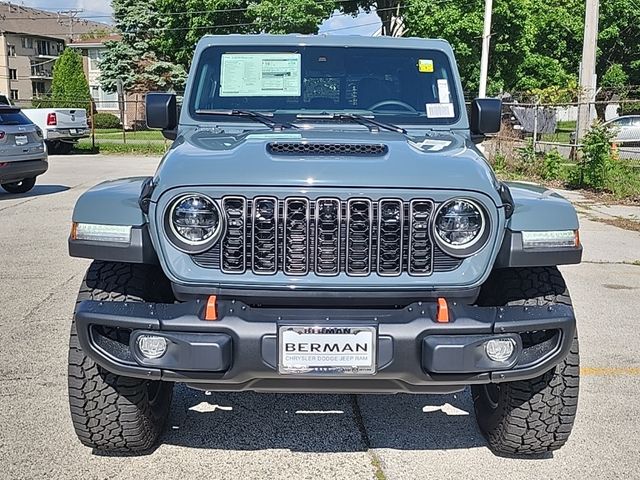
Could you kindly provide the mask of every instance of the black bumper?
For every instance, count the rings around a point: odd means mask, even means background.
[[[4,163],[0,162],[0,183],[8,183],[22,180],[24,179],[38,176],[46,172],[48,168],[48,162],[44,160],[24,160]]]
[[[562,305],[538,307],[479,307],[450,304],[450,323],[437,323],[435,302],[418,302],[399,310],[254,308],[233,299],[218,302],[218,321],[204,321],[204,304],[199,301],[171,304],[130,303],[85,301],[78,306],[75,317],[79,341],[84,351],[107,370],[123,376],[184,382],[199,389],[226,391],[247,390],[281,392],[354,393],[444,393],[458,391],[470,384],[496,383],[537,377],[562,361],[568,353],[575,333],[575,320],[572,308]],[[304,326],[327,325],[374,326],[377,331],[377,372],[369,375],[327,376],[283,375],[278,373],[278,327],[286,325]],[[518,357],[508,365],[491,363],[480,348],[487,339],[508,336],[516,340]],[[136,338],[143,333],[156,333],[167,338],[168,350],[162,357],[154,360],[143,359],[135,347]]]

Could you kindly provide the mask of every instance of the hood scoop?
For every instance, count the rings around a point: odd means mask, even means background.
[[[298,155],[321,156],[382,156],[388,154],[388,147],[384,144],[348,143],[303,142],[272,142],[267,144],[267,151],[273,155]]]

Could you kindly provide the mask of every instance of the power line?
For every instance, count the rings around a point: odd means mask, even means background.
[[[77,16],[85,10],[81,9],[77,9],[73,8],[75,9],[70,9],[66,10],[58,11],[58,21],[62,24],[64,20],[68,20],[69,24],[69,33],[70,37],[73,37],[73,27],[74,21],[78,21]]]
[[[247,7],[227,8],[221,9],[199,10],[175,12],[149,12],[153,16],[163,16],[198,15],[210,13],[232,13],[243,12],[251,10],[254,7],[251,6]],[[113,15],[89,15],[83,16],[77,15],[73,18],[80,19],[113,18]],[[13,20],[17,19],[24,20],[52,20],[52,17],[44,18],[38,18],[30,16],[26,16],[24,17],[8,17],[7,19]],[[321,0],[314,3],[325,4],[334,3],[338,4],[351,2],[354,0]],[[48,10],[40,10],[48,13],[55,14],[55,12]]]
[[[136,29],[125,33],[137,33],[141,31],[150,31],[157,32],[176,31],[199,30],[206,30],[226,28],[252,26],[281,25],[280,19],[275,21],[267,22],[259,22],[255,21],[251,22],[224,24],[181,27],[153,27],[145,29]],[[325,30],[324,32],[341,30],[366,26],[371,25],[379,25],[379,21],[374,23],[364,24]],[[391,10],[396,10],[399,8],[407,8],[401,5],[396,7],[389,7],[375,10],[377,12],[381,12]],[[328,18],[333,18],[341,16],[353,16],[349,13],[340,13]],[[447,3],[445,2],[436,2],[439,3]]]

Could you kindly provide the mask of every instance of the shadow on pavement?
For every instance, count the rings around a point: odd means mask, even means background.
[[[161,443],[194,448],[231,450],[252,450],[283,449],[299,452],[362,452],[374,447],[403,450],[436,450],[478,447],[487,445],[476,426],[471,396],[468,390],[457,394],[443,395],[337,395],[242,393],[214,393],[210,395],[176,384],[171,415]]]
[[[0,188],[0,201],[13,199],[28,198],[37,196],[41,196],[53,194],[58,193],[69,190],[70,187],[63,185],[36,185],[28,192],[21,194],[10,194],[6,192]]]

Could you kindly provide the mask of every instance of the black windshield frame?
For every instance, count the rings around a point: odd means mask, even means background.
[[[464,108],[459,95],[458,79],[452,67],[450,57],[443,51],[431,49],[389,48],[323,46],[315,45],[303,46],[281,45],[211,46],[204,49],[199,57],[188,101],[188,110],[191,117],[198,122],[230,122],[229,117],[197,114],[198,110],[217,109],[240,109],[272,114],[281,121],[297,122],[296,116],[323,112],[342,114],[354,113],[372,115],[380,121],[406,125],[415,124],[428,126],[453,125],[460,121]],[[220,80],[222,56],[232,54],[248,54],[287,53],[300,55],[302,80],[300,97],[261,96],[220,96]],[[374,86],[367,91],[374,96],[381,91],[380,96],[409,104],[415,112],[400,106],[390,105],[375,111],[368,110],[369,105],[364,94],[353,100],[354,83],[358,85],[357,96],[364,81],[368,81]],[[435,105],[440,103],[438,80],[446,82],[452,114],[446,117],[431,118],[427,117],[427,104]],[[321,89],[330,92],[333,98],[322,98],[327,104],[313,103],[318,96],[309,99],[308,86],[314,82],[314,95]],[[420,70],[420,61],[433,62],[433,71]],[[251,118],[236,118],[234,122],[252,122]],[[376,88],[376,83],[390,88],[386,90]],[[306,119],[304,123],[314,123]]]

